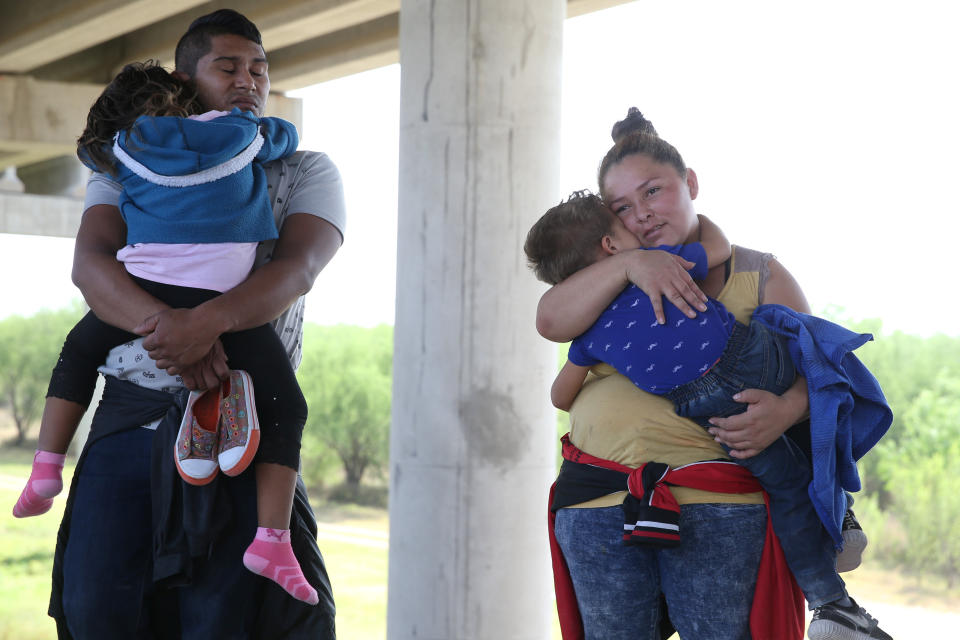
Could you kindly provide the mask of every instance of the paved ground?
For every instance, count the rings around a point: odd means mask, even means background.
[[[897,640],[942,640],[960,638],[960,612],[951,612],[905,605],[900,605],[881,601],[860,599],[859,603],[872,615],[878,619],[881,628]]]

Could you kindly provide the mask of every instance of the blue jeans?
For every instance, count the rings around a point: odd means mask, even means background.
[[[150,475],[152,431],[145,429],[132,429],[102,439],[90,447],[77,483],[72,514],[70,535],[64,554],[63,605],[71,635],[78,640],[100,638],[107,640],[126,638],[135,639],[152,638],[152,622],[147,614],[141,615],[141,603],[149,596],[152,548]]]
[[[670,620],[682,638],[700,638],[714,640],[750,640],[749,617],[766,528],[766,511],[764,505],[720,504],[681,505],[680,524],[683,539],[677,548],[656,548],[622,543],[623,513],[619,506],[602,508],[563,508],[556,513],[555,534],[569,568],[584,626],[586,640],[658,640],[659,594],[666,596]]]
[[[176,627],[182,639],[250,638],[258,608],[249,604],[260,599],[265,581],[246,569],[240,560],[256,529],[255,475],[251,472],[229,480],[247,485],[234,493],[233,506],[238,529],[213,548],[202,572],[198,572],[191,586],[163,592],[162,596],[178,598],[179,620],[157,619],[151,616],[151,602],[162,594],[153,593],[150,467],[153,430],[136,428],[103,437],[89,447],[76,488],[69,539],[64,554],[63,604],[69,629],[75,640],[141,640],[154,637],[160,627]]]
[[[836,573],[834,548],[807,493],[813,475],[807,457],[794,442],[784,435],[753,458],[733,461],[750,470],[770,496],[772,524],[783,548],[787,562],[811,608],[842,598],[846,594],[844,583]],[[784,339],[756,321],[747,326],[737,323],[720,361],[703,376],[668,393],[666,397],[674,402],[677,413],[708,427],[707,418],[728,416],[744,412],[747,405],[733,401],[732,396],[743,389],[756,388],[780,395],[794,383],[796,372]]]
[[[701,424],[708,426],[705,419],[711,417],[724,417],[744,412],[748,405],[732,400],[732,396],[742,390],[752,388],[766,390],[779,396],[791,387],[796,377],[796,370],[783,337],[774,333],[758,322],[751,322],[749,326],[737,322],[734,327],[721,358],[706,374],[667,393],[665,397],[674,403],[678,415],[695,419]]]

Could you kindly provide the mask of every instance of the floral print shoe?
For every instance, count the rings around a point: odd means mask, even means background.
[[[223,382],[220,403],[220,433],[218,455],[220,469],[228,476],[236,476],[243,472],[249,465],[257,451],[260,438],[260,432],[251,377],[244,370],[232,370],[228,380]]]
[[[205,485],[212,481],[218,472],[217,452],[219,413],[219,389],[212,389],[204,392],[192,391],[189,396],[177,438],[174,454],[178,472],[185,482],[194,485]]]

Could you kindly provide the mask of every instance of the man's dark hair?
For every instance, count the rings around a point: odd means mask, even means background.
[[[575,192],[566,200],[546,212],[529,231],[524,247],[529,266],[534,272],[538,279],[551,285],[559,283],[577,271],[597,261],[603,237],[610,234],[616,218],[597,195],[584,190]]]
[[[261,34],[255,25],[243,15],[233,9],[222,9],[203,16],[193,21],[178,43],[175,52],[175,69],[194,78],[198,60],[211,51],[211,37],[228,34],[240,36],[262,46]]]

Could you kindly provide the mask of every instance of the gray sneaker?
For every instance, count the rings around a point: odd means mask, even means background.
[[[835,602],[824,605],[815,609],[808,630],[808,639],[813,640],[893,640],[891,636],[879,628],[876,619],[871,616],[851,598],[851,606],[844,607]]]
[[[861,564],[863,552],[868,542],[867,538],[855,516],[852,509],[847,509],[841,527],[844,544],[843,551],[837,556],[836,567],[838,573],[851,571],[855,569]]]

